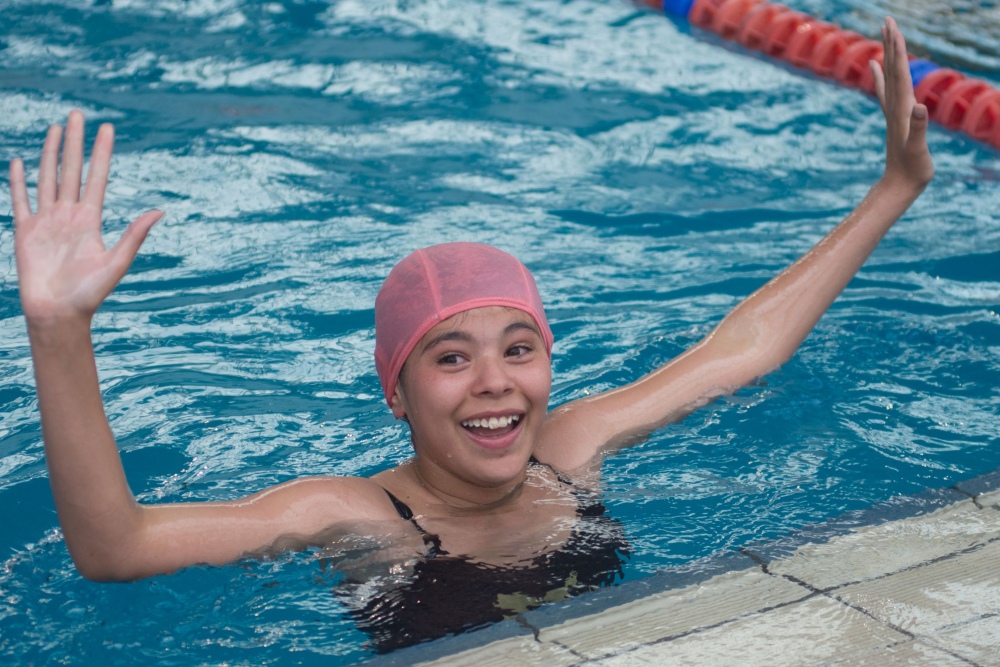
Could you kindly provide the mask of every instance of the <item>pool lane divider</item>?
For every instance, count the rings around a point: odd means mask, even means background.
[[[694,25],[750,49],[847,86],[874,95],[874,80],[868,64],[871,59],[883,63],[883,45],[877,41],[767,0],[638,0],[644,4],[672,16],[686,19]],[[967,77],[959,71],[911,56],[910,67],[916,100],[927,107],[930,119],[949,129],[960,131],[977,140],[1000,149],[1000,91],[988,82]]]

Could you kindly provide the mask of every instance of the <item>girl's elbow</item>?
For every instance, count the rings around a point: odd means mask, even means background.
[[[149,575],[148,566],[138,555],[138,551],[134,549],[112,548],[105,548],[101,545],[95,545],[81,546],[68,543],[69,551],[75,567],[82,577],[90,581],[99,582],[124,582],[133,581]]]
[[[74,565],[82,577],[92,582],[105,583],[116,583],[132,581],[139,578],[120,565],[106,562],[96,559],[74,559]]]
[[[773,372],[791,359],[797,348],[784,342],[781,338],[752,327],[721,327],[705,341],[705,368],[710,368],[718,374],[716,386],[722,389],[721,393],[730,393],[741,387],[755,382],[764,376]]]

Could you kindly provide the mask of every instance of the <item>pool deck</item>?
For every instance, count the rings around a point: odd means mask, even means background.
[[[899,498],[807,528],[784,540],[753,545],[692,564],[533,611],[485,629],[408,648],[364,663],[371,667],[421,664],[434,667],[511,665],[623,667],[628,666],[763,664],[774,665],[1000,665],[1000,470],[950,487]]]

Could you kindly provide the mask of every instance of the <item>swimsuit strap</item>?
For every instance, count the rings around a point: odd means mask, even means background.
[[[403,501],[399,500],[396,496],[386,489],[383,489],[393,504],[395,509],[402,519],[416,523],[413,520],[414,515],[412,511]],[[422,528],[420,532],[424,532]]]
[[[533,454],[529,459],[529,464],[544,466],[550,469],[560,482],[569,486],[574,486],[573,482],[563,473],[555,468],[550,464],[539,461]]]
[[[411,522],[421,534],[425,543],[431,548],[428,557],[446,553],[441,548],[439,536],[427,533],[414,518],[414,514],[411,508],[389,491],[383,487],[383,489],[389,498],[400,517],[404,520]]]
[[[570,487],[573,495],[578,500],[577,514],[581,517],[603,517],[607,512],[606,508],[594,492],[583,487],[575,486],[572,480],[562,472],[556,469],[550,464],[542,462],[537,459],[532,455],[529,460],[529,463],[542,466],[549,468],[560,482]]]

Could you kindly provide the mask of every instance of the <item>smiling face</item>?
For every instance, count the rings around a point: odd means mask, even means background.
[[[520,482],[546,413],[551,381],[551,365],[544,341],[533,318],[521,310],[495,306],[469,310],[441,322],[426,333],[406,361],[390,405],[396,418],[406,416],[411,426],[419,471],[424,479],[445,492],[468,497],[470,488],[496,489]]]

